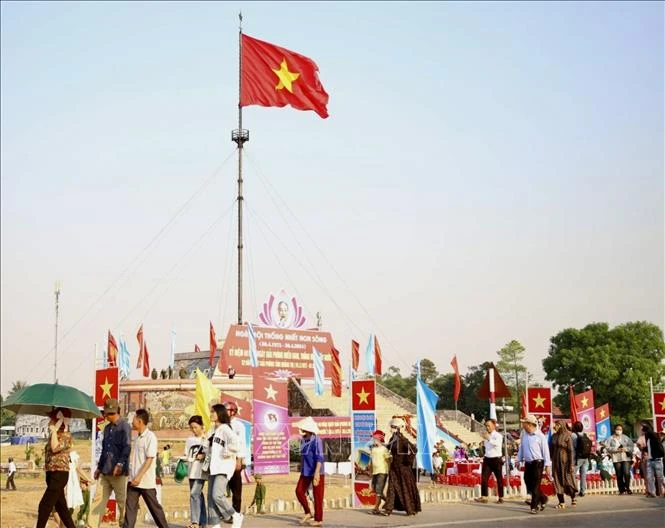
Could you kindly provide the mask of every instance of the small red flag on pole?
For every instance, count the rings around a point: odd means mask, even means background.
[[[382,376],[382,358],[381,349],[377,338],[375,335],[374,340],[374,363],[375,365],[374,372],[376,376]]]
[[[209,361],[209,365],[212,367],[214,364],[214,359],[216,352],[217,344],[215,332],[212,322],[210,322],[209,341],[210,346]]]
[[[115,339],[110,330],[108,332],[107,359],[107,363],[109,367],[117,367],[118,365],[117,361],[118,353],[118,347]]]
[[[461,381],[456,355],[455,355],[451,361],[451,365],[455,374],[454,397],[454,401],[457,402],[461,391]]]
[[[574,392],[572,385],[569,385],[569,400],[570,406],[571,420],[572,424],[578,421],[578,412],[577,405]]]
[[[339,351],[334,347],[331,348],[332,360],[332,385],[332,395],[336,397],[342,397],[342,372]]]
[[[352,340],[352,370],[357,372],[359,367],[359,342]]]

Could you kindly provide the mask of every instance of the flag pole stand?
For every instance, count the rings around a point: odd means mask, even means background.
[[[249,140],[249,131],[242,128],[242,108],[241,104],[242,84],[242,14],[240,11],[239,16],[239,81],[238,118],[238,128],[232,131],[232,141],[238,146],[238,192],[237,196],[238,206],[238,241],[237,245],[238,255],[238,272],[237,325],[243,325],[242,307],[243,297],[242,293],[243,249],[243,226],[242,222],[243,216],[243,185],[242,162],[242,156],[244,144]]]

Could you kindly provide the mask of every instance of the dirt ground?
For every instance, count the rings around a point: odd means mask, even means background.
[[[35,525],[37,514],[37,506],[45,489],[44,472],[39,472],[34,476],[21,475],[20,469],[16,479],[17,491],[9,491],[5,489],[6,481],[6,473],[2,474],[0,478],[0,528],[27,528]],[[171,513],[175,511],[182,512],[189,510],[189,489],[187,481],[177,485],[171,474],[163,477],[162,503],[166,511]],[[263,481],[267,489],[267,503],[279,499],[290,501],[295,499],[295,490],[298,474],[293,473],[289,475],[265,476]],[[343,477],[326,476],[325,495],[327,499],[347,498],[351,492],[350,480],[345,481]],[[0,458],[4,464],[9,456],[13,456],[16,464],[25,463],[24,446],[1,446],[0,451]],[[73,448],[80,456],[83,463],[90,460],[91,447],[90,442],[76,440]],[[243,485],[243,505],[250,505],[254,493],[254,483]],[[183,452],[184,442],[172,442],[172,455],[177,456]],[[39,449],[43,449],[44,444],[36,444],[34,453]],[[55,527],[55,523],[50,523],[48,528]]]

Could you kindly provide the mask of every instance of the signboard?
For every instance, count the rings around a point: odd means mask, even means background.
[[[653,403],[655,424],[654,425],[656,431],[661,431],[665,430],[665,392],[653,392]]]
[[[253,426],[253,438],[254,472],[266,475],[275,474],[289,474],[289,446],[290,428],[288,412],[288,382],[284,379],[273,378],[263,375],[254,375],[254,396],[253,409],[254,413]]]
[[[610,413],[609,404],[605,404],[595,409],[596,433],[596,438],[597,442],[603,442],[611,436]]]
[[[321,416],[319,417],[312,417],[319,429],[318,437],[324,439],[328,439],[351,438],[351,419],[347,416]],[[294,427],[293,423],[300,421],[303,417],[289,417],[290,427],[290,438],[300,437],[298,428]]]
[[[593,390],[589,390],[579,394],[575,395],[575,399],[577,407],[577,413],[578,419],[583,425],[583,431],[592,441],[595,448],[596,444],[596,425]]]
[[[99,407],[103,407],[105,401],[110,398],[119,399],[119,370],[117,366],[108,368],[96,370],[95,381],[95,402]],[[102,445],[103,430],[107,423],[105,418],[97,418],[93,420],[94,433],[93,436],[93,465],[91,469],[94,473],[101,455]],[[106,506],[106,510],[103,517],[102,522],[116,522],[116,503],[115,496],[113,493]]]
[[[529,387],[527,390],[527,410],[528,414],[534,414],[537,418],[541,426],[541,431],[546,435],[550,433],[552,418],[552,401],[551,388],[537,387]]]
[[[314,347],[323,354],[324,366],[324,378],[330,378],[332,374],[332,362],[331,349],[334,345],[331,333],[312,330],[286,329],[253,326],[256,336],[256,344],[259,367],[270,371],[272,376],[276,378],[298,377],[303,378],[313,378],[313,367],[312,348]],[[219,363],[219,371],[226,372],[231,365],[237,374],[246,375],[254,374],[250,363],[247,325],[231,325],[227,334],[223,347]]]
[[[376,427],[375,398],[375,380],[354,380],[351,384],[351,391],[352,411],[351,415],[352,431],[351,459],[353,463],[352,481],[353,497],[354,506],[375,504],[376,497],[371,488],[371,463],[370,445],[372,441],[372,434]]]

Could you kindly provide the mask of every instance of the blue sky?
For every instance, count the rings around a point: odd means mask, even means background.
[[[317,310],[346,358],[351,337],[364,342],[371,331],[379,336],[387,363],[408,371],[416,357],[430,357],[443,372],[457,353],[462,369],[493,358],[504,343],[516,338],[527,347],[527,365],[539,376],[550,338],[563,328],[601,321],[647,320],[663,326],[663,92],[663,3],[557,3],[231,3],[4,3],[1,7],[1,350],[1,391],[5,394],[13,380],[43,381],[52,379],[53,282],[62,281],[60,332],[59,379],[91,390],[94,348],[108,328],[127,337],[131,353],[136,353],[135,329],[143,321],[155,367],[167,365],[171,328],[176,328],[178,352],[206,346],[209,319],[221,336],[235,319],[235,154],[229,131],[237,126],[237,12],[243,10],[245,33],[313,57],[330,97],[328,120],[290,109],[245,108],[243,121],[251,136],[246,151],[246,221],[245,318],[255,322],[263,299],[282,288],[298,295],[312,322]],[[185,209],[145,253],[140,252],[187,202]]]

